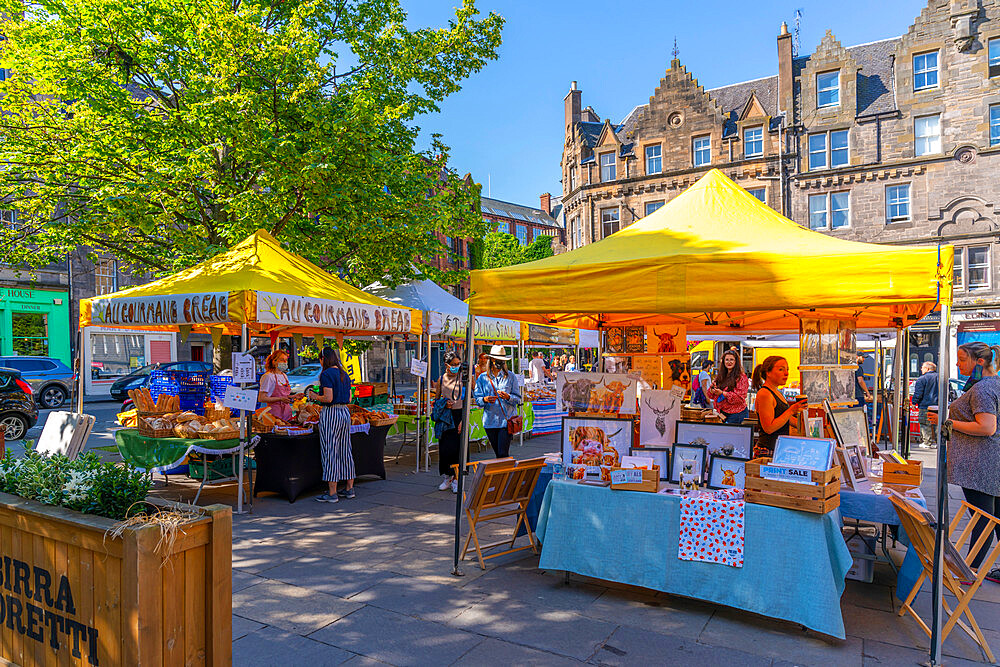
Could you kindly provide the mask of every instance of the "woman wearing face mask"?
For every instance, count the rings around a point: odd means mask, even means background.
[[[302,394],[291,394],[289,382],[286,373],[288,366],[288,353],[282,350],[275,350],[267,358],[265,362],[265,374],[261,377],[258,400],[270,409],[270,413],[276,417],[285,421],[290,421],[292,417],[292,410],[291,403],[302,396]]]
[[[494,345],[489,353],[490,363],[489,370],[478,377],[473,395],[477,405],[484,410],[483,426],[497,459],[509,456],[510,435],[506,429],[509,418],[517,414],[517,408],[521,401],[517,381],[512,373],[507,370],[506,360],[510,359],[503,346]]]
[[[755,405],[761,429],[761,434],[754,449],[753,457],[772,456],[776,441],[779,436],[789,434],[791,420],[807,406],[805,397],[790,404],[785,400],[780,389],[787,381],[789,372],[788,363],[784,358],[777,356],[769,356],[753,371],[753,387],[757,391]]]
[[[714,400],[719,399],[719,408],[725,419],[725,423],[739,425],[748,417],[749,413],[746,401],[749,387],[749,381],[738,359],[737,352],[733,350],[727,350],[722,356],[722,363],[715,382],[709,387],[709,397]]]
[[[451,412],[452,425],[441,432],[439,438],[439,472],[443,480],[438,488],[443,491],[450,488],[453,493],[457,493],[457,482],[452,465],[459,465],[460,447],[460,436],[462,425],[464,387],[461,378],[461,358],[454,352],[448,352],[444,358],[446,370],[437,382],[437,391],[438,401],[446,401],[445,408]]]
[[[957,354],[957,366],[960,373],[969,377],[964,393],[949,406],[950,443],[947,449],[948,467],[948,482],[961,487],[968,503],[994,516],[1000,515],[1000,434],[997,427],[1000,410],[1000,379],[997,375],[996,365],[1000,358],[1000,346],[990,346],[982,342],[969,342],[958,347]],[[970,564],[975,569],[979,568],[994,538],[990,534]],[[984,526],[976,525],[972,530],[970,546],[975,544],[981,535]],[[1000,584],[1000,568],[994,566],[986,578]],[[936,425],[939,417],[935,412],[928,412],[928,421]],[[995,532],[1000,538],[1000,526]]]

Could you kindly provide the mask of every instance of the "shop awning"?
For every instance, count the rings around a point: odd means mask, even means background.
[[[259,231],[227,251],[172,276],[104,296],[80,300],[80,326],[112,326],[155,331],[176,331],[182,326],[196,332],[219,332],[239,334],[245,322],[253,333],[366,335],[371,334],[420,333],[422,326],[420,311],[400,306],[353,287],[301,257],[287,251],[267,231]]]
[[[522,265],[472,272],[470,306],[475,313],[554,325],[593,328],[612,325],[685,324],[690,332],[737,332],[798,331],[800,317],[837,317],[857,320],[858,329],[907,327],[928,313],[938,301],[951,302],[952,247],[889,246],[848,241],[811,231],[773,211],[717,170],[713,170],[654,213],[599,242],[565,253]]]
[[[434,336],[464,339],[466,335],[469,305],[429,279],[405,283],[395,288],[376,283],[367,287],[366,291],[394,303],[423,311],[427,330]],[[518,340],[521,332],[521,323],[499,318],[484,317],[477,318],[475,335],[477,341],[514,342]]]

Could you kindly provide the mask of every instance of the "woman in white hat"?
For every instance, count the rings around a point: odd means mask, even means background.
[[[517,406],[522,402],[516,378],[507,370],[506,361],[510,359],[502,345],[494,345],[489,353],[490,361],[488,370],[477,378],[474,394],[476,404],[484,410],[483,425],[497,459],[509,456],[510,435],[507,430],[508,419],[517,414]]]

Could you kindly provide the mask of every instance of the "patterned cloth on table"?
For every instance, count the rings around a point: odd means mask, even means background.
[[[742,499],[742,490],[728,489],[715,493],[681,498],[680,507],[678,557],[682,560],[699,561],[722,564],[742,568],[744,561],[744,529],[745,503]]]

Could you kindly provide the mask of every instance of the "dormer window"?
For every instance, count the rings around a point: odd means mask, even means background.
[[[839,70],[837,71],[821,73],[816,75],[817,93],[817,108],[834,107],[839,105]]]
[[[913,66],[914,90],[923,90],[937,87],[938,83],[938,51],[921,54],[913,56]]]
[[[601,181],[604,182],[614,181],[616,178],[616,157],[614,153],[605,153],[600,156],[601,172]]]
[[[744,130],[744,149],[745,157],[749,158],[763,155],[763,128],[758,126],[753,128],[748,128]]]

